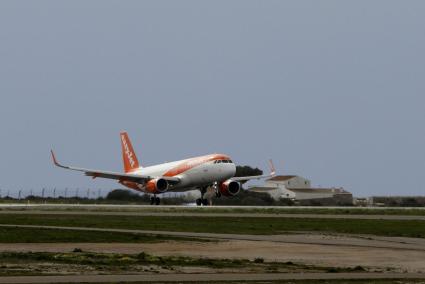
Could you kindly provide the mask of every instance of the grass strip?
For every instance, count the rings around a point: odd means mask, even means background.
[[[192,238],[167,236],[161,235],[150,235],[126,233],[108,232],[85,231],[52,229],[15,228],[13,227],[0,227],[0,243],[69,243],[67,242],[74,243],[156,243],[166,241],[196,241],[205,242],[209,240]]]
[[[333,233],[368,234],[383,236],[395,236],[425,238],[425,221],[417,220],[375,220],[353,219],[330,219],[286,218],[238,218],[216,217],[193,217],[179,216],[171,217],[145,216],[141,217],[127,216],[108,216],[78,215],[29,215],[9,214],[6,216],[0,214],[0,224],[44,225],[55,226],[69,226],[103,228],[129,229],[171,231],[218,233],[253,234],[262,234],[269,235],[292,231],[311,231]]]

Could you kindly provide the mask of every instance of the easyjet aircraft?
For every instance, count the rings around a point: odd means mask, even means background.
[[[152,194],[151,200],[151,204],[159,205],[160,199],[155,195],[167,192],[179,192],[197,189],[201,190],[201,198],[196,200],[197,205],[207,205],[208,203],[204,196],[207,188],[211,186],[215,189],[217,197],[223,196],[234,196],[239,193],[242,183],[252,179],[259,179],[274,176],[275,172],[272,162],[270,160],[271,172],[269,175],[264,175],[240,177],[234,177],[237,168],[228,155],[220,154],[213,154],[145,167],[140,166],[132,145],[126,131],[120,134],[121,139],[122,155],[124,166],[124,173],[96,170],[61,165],[57,161],[53,151],[51,151],[53,161],[56,166],[67,169],[83,172],[88,176],[95,178],[100,178],[115,179],[126,187],[147,193]]]

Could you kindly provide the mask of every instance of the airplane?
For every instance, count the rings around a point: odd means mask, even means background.
[[[98,170],[61,165],[57,160],[52,149],[51,154],[54,165],[61,168],[77,171],[84,172],[86,176],[94,178],[103,178],[116,180],[121,184],[131,189],[146,193],[151,194],[150,201],[151,205],[160,205],[160,199],[157,195],[167,192],[181,192],[199,189],[201,193],[201,198],[196,200],[197,206],[208,205],[208,201],[203,197],[209,187],[213,187],[215,191],[216,197],[227,196],[229,197],[237,195],[241,189],[241,184],[253,179],[259,179],[271,177],[275,176],[275,171],[272,161],[270,160],[270,167],[271,171],[269,175],[263,175],[239,177],[235,177],[236,170],[236,166],[228,155],[222,154],[212,154],[171,162],[145,167],[140,165],[127,132],[120,132],[122,156],[124,167],[124,173]]]

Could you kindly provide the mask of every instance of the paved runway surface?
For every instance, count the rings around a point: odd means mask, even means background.
[[[102,283],[117,282],[151,282],[155,281],[162,282],[181,282],[185,281],[189,282],[212,281],[240,281],[253,280],[262,281],[285,280],[329,279],[425,279],[425,274],[405,273],[306,273],[302,274],[298,273],[276,273],[254,274],[240,274],[236,273],[234,274],[165,274],[143,275],[84,275],[50,276],[22,276],[0,277],[0,283],[95,283],[104,282]]]
[[[115,212],[93,211],[60,211],[56,210],[52,211],[38,210],[26,210],[22,211],[12,210],[0,210],[0,214],[26,214],[31,215],[35,214],[54,215],[94,215],[117,216],[146,216],[173,217],[177,216],[184,217],[217,217],[240,218],[301,218],[324,219],[355,219],[378,220],[425,220],[425,216],[395,215],[372,215],[350,214],[319,214],[321,213],[312,214],[308,213],[304,214],[272,213],[268,214],[264,213],[208,213],[186,212]]]
[[[126,209],[155,210],[186,209],[191,210],[228,209],[233,209],[250,210],[257,209],[266,210],[270,209],[283,210],[295,210],[306,209],[310,210],[333,209],[343,210],[346,209],[355,211],[356,210],[362,211],[367,210],[373,210],[377,211],[386,210],[414,210],[425,211],[425,207],[364,207],[342,206],[322,206],[318,207],[310,206],[232,206],[223,205],[215,206],[203,206],[199,207],[194,204],[178,205],[156,205],[154,206],[150,205],[128,204],[89,204],[69,203],[71,204],[63,203],[0,203],[0,209],[5,208],[11,208],[18,209],[31,208],[50,209],[54,208],[63,209],[71,209],[80,208],[85,210],[88,209],[101,209],[105,210],[110,209]]]

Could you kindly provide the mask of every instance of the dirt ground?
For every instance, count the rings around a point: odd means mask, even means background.
[[[142,252],[158,255],[177,255],[197,257],[222,258],[238,258],[253,259],[259,257],[263,258],[267,261],[280,261],[285,262],[290,261],[298,263],[311,264],[318,266],[345,267],[353,267],[358,265],[382,271],[389,270],[399,272],[425,273],[425,250],[406,248],[396,246],[388,248],[365,246],[366,247],[343,245],[337,243],[338,237],[333,236],[336,241],[334,245],[328,243],[324,244],[290,243],[267,241],[234,240],[213,242],[182,242],[170,241],[158,243],[135,244],[127,243],[46,243],[0,244],[0,251],[67,252],[71,251],[75,248],[80,248],[85,251],[112,253],[123,253],[130,254]],[[398,238],[393,242],[403,244],[403,241]],[[386,237],[385,242],[392,241]],[[365,239],[365,244],[369,241]]]

